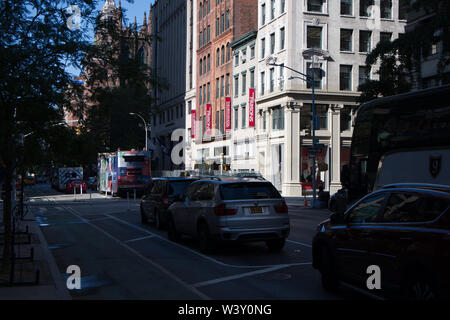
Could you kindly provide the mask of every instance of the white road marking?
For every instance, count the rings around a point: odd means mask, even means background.
[[[134,242],[147,239],[156,237],[154,235],[150,235],[148,236],[141,237],[139,238],[131,239],[124,241],[125,243]],[[108,219],[110,219],[109,217]]]
[[[286,267],[284,266],[289,266],[302,265],[303,263],[282,264],[270,265],[256,265],[252,266],[244,265],[234,265],[225,263],[213,258],[203,254],[197,251],[190,248],[169,240],[159,235],[149,231],[147,229],[140,227],[121,219],[108,214],[104,215],[111,218],[128,226],[154,236],[154,237],[190,252],[212,262],[226,267],[241,268],[247,269],[266,268],[281,266]]]
[[[351,289],[369,297],[373,299],[380,300],[385,300],[385,299],[381,297],[371,293],[367,291],[347,283],[341,281],[341,284]]]
[[[143,255],[129,246],[119,239],[115,237],[101,228],[91,223],[87,220],[82,217],[76,210],[70,207],[65,207],[68,211],[97,230],[113,240],[118,244],[127,249],[143,260],[150,264],[161,272],[193,293],[197,295],[201,298],[206,300],[210,300],[210,297],[197,290],[197,289],[185,282],[175,275],[162,266],[156,263]]]
[[[251,276],[270,272],[289,267],[292,265],[278,265],[271,267],[262,269],[244,273],[229,276],[210,280],[201,282],[192,285],[196,288],[220,283],[234,280]],[[303,263],[300,265],[310,265],[313,263],[309,262],[307,263]],[[299,265],[301,264],[297,264],[295,265]]]
[[[312,245],[307,244],[300,242],[295,241],[287,239],[286,241],[289,242],[297,244],[311,248],[312,248]]]

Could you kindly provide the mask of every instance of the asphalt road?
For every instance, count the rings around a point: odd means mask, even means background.
[[[359,299],[364,297],[355,290],[344,287],[338,295],[329,294],[322,289],[319,273],[312,268],[311,243],[317,224],[328,217],[328,211],[290,206],[291,232],[283,252],[271,253],[263,243],[256,243],[222,246],[212,255],[205,255],[199,252],[195,239],[184,238],[179,244],[168,241],[166,232],[140,223],[139,201],[107,197],[98,194],[72,195],[65,195],[53,190],[47,185],[37,185],[26,189],[29,206],[38,221],[63,278],[68,278],[67,267],[75,264],[81,268],[81,289],[69,291],[73,299],[277,299],[285,300],[292,299],[320,300],[339,299]]]

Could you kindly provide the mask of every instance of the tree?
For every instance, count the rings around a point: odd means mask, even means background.
[[[445,0],[415,0],[404,3],[409,9],[410,14],[422,13],[430,17],[421,21],[421,23],[416,25],[413,30],[401,35],[396,40],[380,42],[372,52],[366,57],[366,66],[373,67],[379,60],[380,66],[378,73],[380,80],[370,80],[360,86],[357,90],[362,91],[359,101],[363,102],[371,100],[381,96],[388,96],[410,91],[413,81],[417,81],[423,59],[427,56],[432,45],[436,43],[442,43],[442,50],[436,72],[443,78],[443,72],[450,63],[450,59],[449,55],[450,49],[450,2]]]
[[[3,255],[3,267],[7,266],[11,255],[11,193],[14,171],[18,165],[18,159],[23,159],[30,151],[26,152],[21,143],[24,134],[33,133],[30,142],[24,139],[24,147],[32,142],[50,136],[58,122],[63,121],[64,108],[73,108],[66,93],[72,82],[72,77],[66,71],[67,64],[79,65],[89,44],[87,29],[94,21],[96,0],[79,0],[63,1],[41,0],[2,0],[0,6],[0,161],[5,167],[5,186],[6,196],[3,209],[3,216],[5,237]],[[70,5],[78,6],[81,14],[80,28],[69,29],[67,21],[72,15],[66,11]]]

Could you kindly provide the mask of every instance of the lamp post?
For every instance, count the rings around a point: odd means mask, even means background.
[[[141,115],[134,113],[129,113],[129,115],[136,116],[137,116],[144,122],[145,134],[145,150],[148,151],[148,134],[147,130],[148,130],[147,124],[145,120]]]
[[[312,92],[312,102],[311,106],[312,118],[311,128],[312,136],[312,146],[314,150],[316,146],[315,131],[316,127],[315,100],[315,75],[314,71],[315,67],[315,60],[316,56],[320,56],[328,59],[329,57],[328,53],[325,50],[314,48],[303,50],[303,57],[307,60],[311,59],[312,66],[312,70],[311,75],[305,74],[301,72],[281,64],[276,64],[276,57],[269,56],[266,60],[266,65],[283,67],[296,73],[301,75],[303,77],[292,77],[288,78],[289,80],[297,78],[311,84]],[[316,188],[317,190],[316,181],[316,154],[314,151],[312,159],[313,160],[312,177],[312,183],[313,195],[312,208],[316,207]]]

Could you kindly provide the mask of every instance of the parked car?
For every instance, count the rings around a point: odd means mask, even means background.
[[[154,178],[150,184],[141,200],[140,206],[141,216],[141,220],[143,224],[147,223],[149,219],[159,229],[166,225],[167,221],[167,208],[173,203],[176,198],[183,194],[190,184],[199,179],[187,178]]]
[[[81,192],[80,190],[82,190],[83,193],[86,193],[87,189],[86,185],[83,181],[74,179],[69,181],[66,186],[66,192],[69,193],[73,193],[74,191],[74,187],[76,193]]]
[[[318,225],[317,232],[313,240],[313,267],[321,272],[323,288],[333,291],[338,289],[341,280],[366,288],[369,275],[367,271],[369,266],[378,266],[381,273],[381,290],[372,293],[387,297],[397,297],[409,299],[423,299],[450,298],[450,216],[450,186],[438,186],[407,184],[394,184],[372,193],[359,200],[348,209],[334,212],[329,219]]]
[[[197,237],[202,251],[207,252],[213,251],[217,241],[265,241],[270,249],[276,251],[282,249],[290,230],[290,224],[286,202],[270,182],[254,180],[235,180],[230,181],[212,180],[200,180],[191,184],[181,198],[169,207],[168,224],[168,235],[170,240],[177,241],[182,234]]]

